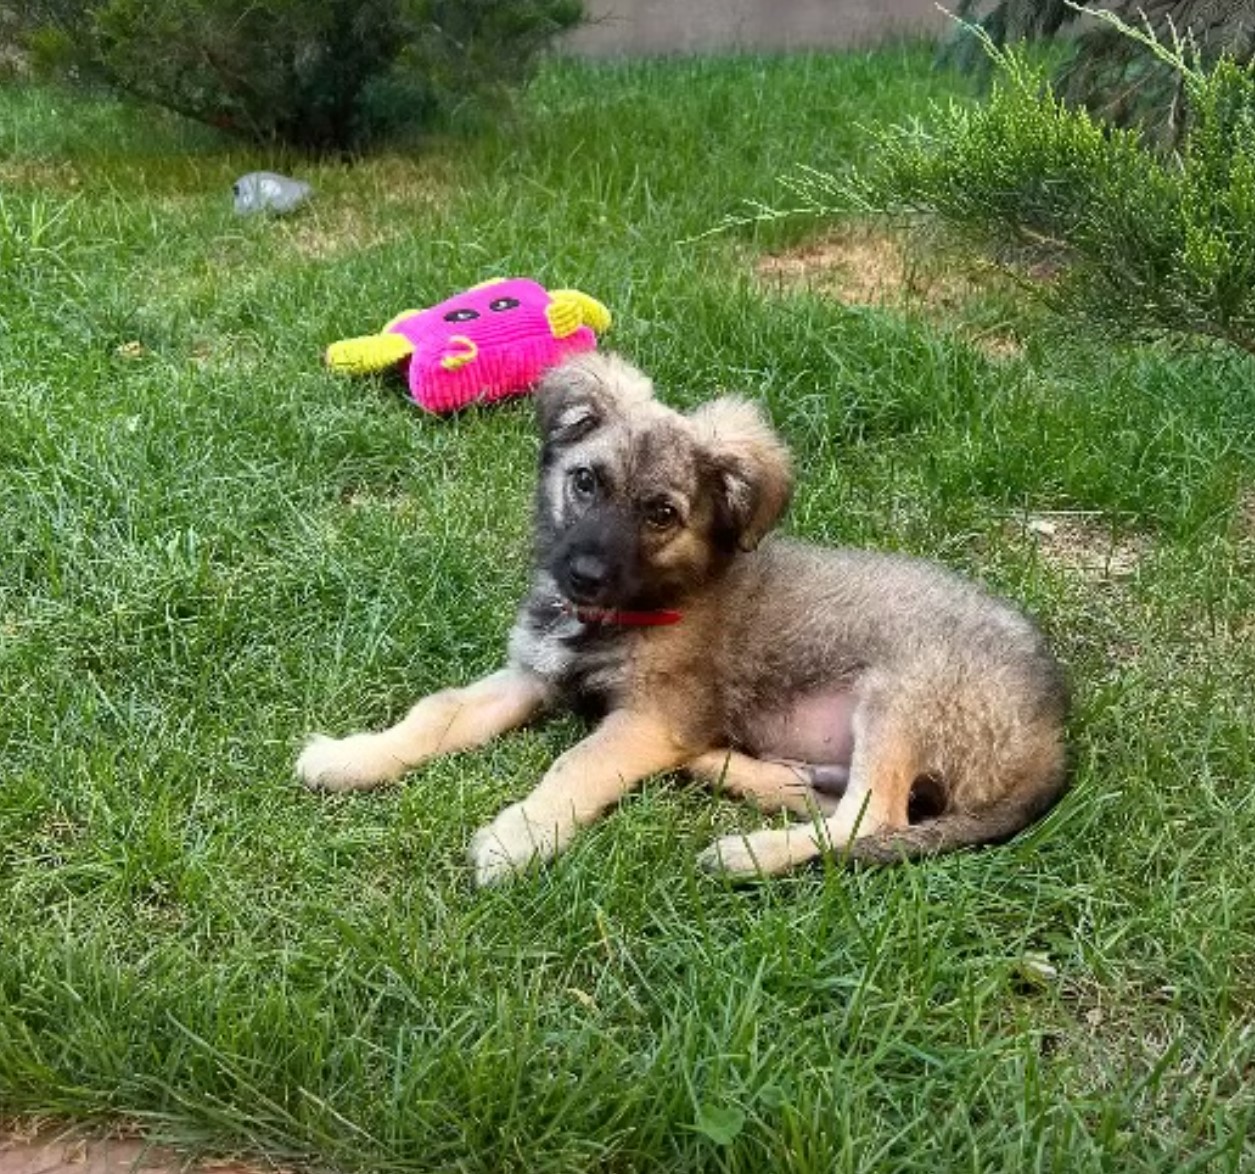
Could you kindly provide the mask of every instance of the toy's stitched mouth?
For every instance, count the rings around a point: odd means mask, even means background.
[[[440,362],[441,367],[450,371],[456,370],[475,360],[478,354],[478,347],[470,338],[464,335],[452,335],[448,341],[450,346],[457,346],[463,348],[461,351],[449,354],[442,358]]]

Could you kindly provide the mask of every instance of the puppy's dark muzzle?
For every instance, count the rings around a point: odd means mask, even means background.
[[[565,592],[573,602],[587,604],[603,602],[605,593],[610,582],[610,569],[606,560],[599,555],[590,553],[573,553],[566,562],[563,575]]]
[[[569,534],[550,559],[550,569],[561,591],[572,603],[595,606],[628,606],[636,584],[634,536],[613,517],[591,518]]]

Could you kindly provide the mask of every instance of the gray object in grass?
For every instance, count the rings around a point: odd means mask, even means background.
[[[239,178],[232,186],[235,213],[242,215],[248,215],[264,211],[287,213],[292,211],[308,199],[312,192],[311,186],[307,183],[270,172],[261,171],[249,173]]]

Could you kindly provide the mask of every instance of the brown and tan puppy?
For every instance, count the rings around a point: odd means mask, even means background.
[[[755,406],[736,399],[717,399],[684,416],[655,401],[651,381],[617,357],[585,356],[551,373],[537,394],[543,447],[536,503],[536,573],[512,633],[507,667],[471,685],[427,696],[388,731],[310,740],[296,766],[310,786],[342,791],[391,781],[436,755],[476,746],[556,706],[569,706],[603,715],[594,732],[558,758],[529,796],[505,809],[475,836],[469,850],[479,884],[492,883],[563,850],[579,827],[599,817],[643,777],[682,767],[768,810],[788,808],[806,821],[718,841],[700,856],[704,866],[736,875],[778,872],[831,851],[882,862],[1008,838],[1050,806],[1064,784],[1065,691],[1060,671],[1034,626],[1016,610],[936,565],[906,557],[764,539],[787,505],[792,486],[788,453]]]

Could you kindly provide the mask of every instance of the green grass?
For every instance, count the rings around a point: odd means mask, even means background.
[[[859,158],[862,124],[905,117],[948,88],[917,51],[869,56],[547,68],[493,143],[443,142],[420,158],[313,166],[247,154],[167,119],[36,91],[0,92],[0,1113],[126,1120],[197,1147],[253,1150],[349,1170],[1185,1170],[1254,1168],[1255,994],[1255,414],[1251,363],[1217,352],[1102,349],[1008,301],[1000,312],[1029,338],[1025,354],[996,362],[967,341],[963,322],[843,306],[803,291],[774,296],[752,280],[753,253],[797,239],[801,225],[692,240],[747,199],[777,199],[774,177],[801,162],[830,169]],[[393,384],[332,378],[317,362],[322,346],[484,277],[512,272],[588,290],[617,312],[614,340],[680,406],[733,386],[760,397],[795,448],[803,477],[788,528],[808,537],[916,550],[977,575],[1035,611],[1068,664],[1075,690],[1073,791],[1044,822],[1009,846],[886,871],[825,869],[738,891],[693,870],[699,848],[758,817],[669,780],[652,781],[543,874],[493,892],[473,892],[463,852],[471,831],[529,785],[580,729],[569,719],[432,766],[397,789],[341,801],[303,793],[290,768],[304,733],[386,723],[423,692],[495,667],[524,581],[535,435],[522,402],[440,421],[406,406]],[[319,188],[315,204],[291,221],[235,221],[228,209],[231,178],[267,163],[301,169]],[[1123,578],[1084,573],[1021,523],[1049,511],[1081,511],[1089,542],[1141,555]]]

